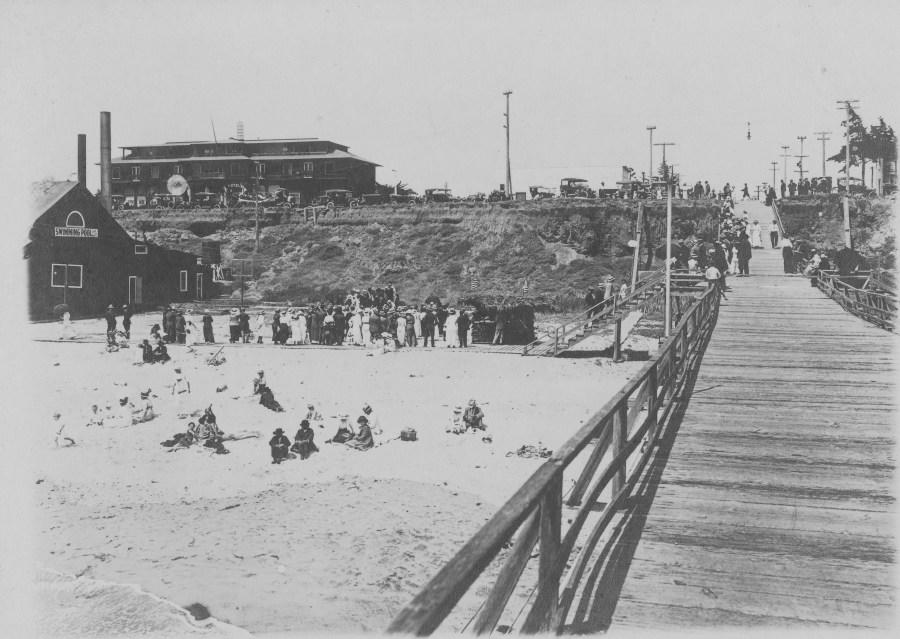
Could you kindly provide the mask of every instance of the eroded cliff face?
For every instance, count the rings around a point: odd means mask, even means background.
[[[618,279],[630,277],[633,252],[627,243],[634,238],[638,203],[623,201],[549,202],[539,203],[503,203],[490,206],[459,203],[397,207],[367,207],[321,217],[315,225],[301,214],[262,214],[259,249],[248,295],[261,299],[303,301],[338,295],[354,287],[393,283],[408,301],[417,302],[432,294],[450,302],[473,291],[493,295],[521,295],[527,279],[529,296],[547,299],[583,296],[587,287],[595,286],[610,273]],[[199,253],[201,239],[221,240],[223,262],[255,254],[255,218],[253,212],[185,212],[144,214],[121,212],[116,216],[128,230],[146,235],[150,241]],[[678,202],[673,209],[675,238],[715,232],[718,207],[710,202]],[[658,247],[665,235],[665,202],[645,204],[642,242]]]

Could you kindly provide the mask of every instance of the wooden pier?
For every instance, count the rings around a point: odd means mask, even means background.
[[[896,501],[895,497],[896,395],[896,336],[848,313],[802,277],[784,275],[780,250],[755,249],[750,264],[751,278],[727,278],[733,290],[721,306],[718,324],[706,352],[685,415],[669,445],[667,464],[619,543],[625,549],[607,583],[605,601],[595,603],[572,629],[586,631],[630,627],[668,629],[717,626],[812,626],[828,629],[892,627],[896,622]]]

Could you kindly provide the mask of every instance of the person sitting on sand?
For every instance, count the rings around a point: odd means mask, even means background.
[[[475,399],[470,399],[470,400],[463,416],[463,420],[466,426],[466,429],[473,429],[486,430],[486,426],[483,421],[484,415],[483,411],[477,404]]]
[[[99,409],[97,404],[93,404],[88,415],[88,420],[85,426],[102,426],[104,420],[103,413]]]
[[[463,420],[463,410],[461,406],[456,406],[453,410],[453,412],[445,429],[445,432],[455,434],[463,434],[466,430],[466,426]]]
[[[167,347],[162,337],[157,337],[157,340],[152,352],[152,363],[163,363],[168,361],[172,358],[167,354]]]
[[[288,458],[290,443],[289,439],[284,434],[283,429],[277,428],[273,433],[273,438],[269,441],[272,459],[272,464],[279,464]]]
[[[150,397],[151,389],[147,389],[147,391],[141,391],[140,396],[141,400],[134,413],[134,423],[140,423],[148,422],[156,417]]]
[[[335,443],[340,444],[345,443],[353,439],[355,435],[352,428],[349,423],[349,416],[345,414],[340,416],[340,422],[337,431],[333,437],[325,442],[328,443]]]
[[[358,450],[367,450],[374,447],[374,441],[370,427],[366,416],[360,416],[357,421],[359,425],[359,432],[353,440],[346,442],[346,445]]]
[[[174,434],[171,439],[161,442],[162,446],[169,448],[168,452],[172,452],[190,447],[194,443],[198,440],[198,427],[196,423],[192,421],[188,423],[186,432]]]
[[[56,447],[66,447],[75,446],[76,444],[75,440],[69,437],[62,435],[66,427],[65,423],[61,418],[61,413],[57,411],[53,415],[53,419],[55,434],[55,443]]]
[[[310,403],[307,406],[307,412],[304,418],[306,420],[312,424],[316,424],[320,428],[324,428],[323,423],[323,418],[321,414],[315,408],[314,404]]]
[[[300,427],[295,436],[295,440],[290,450],[299,454],[302,461],[305,460],[314,452],[319,450],[314,443],[314,432],[308,420],[305,419],[301,421]]]
[[[273,393],[266,383],[264,371],[261,368],[258,372],[257,377],[253,380],[254,388],[253,393],[259,395],[259,403],[270,410],[277,412],[284,412],[283,408],[275,399]]]
[[[373,410],[369,403],[364,403],[362,410],[368,421],[369,426],[373,434],[382,435],[383,431],[380,425],[380,421],[377,414]]]

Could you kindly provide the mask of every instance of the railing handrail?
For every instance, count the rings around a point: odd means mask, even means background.
[[[615,508],[642,472],[660,432],[660,426],[669,416],[679,391],[696,366],[714,327],[718,311],[719,290],[712,286],[693,304],[658,351],[622,389],[618,392],[548,459],[531,476],[398,614],[388,628],[388,632],[422,635],[434,632],[504,545],[528,521],[516,541],[517,546],[537,543],[536,528],[540,530],[540,564],[537,596],[523,627],[524,631],[550,630],[551,625],[561,626],[565,616],[558,618],[559,583],[591,506],[610,481],[613,493],[590,537],[596,540],[609,523]],[[490,632],[500,616],[530,557],[530,551],[517,549],[508,558],[488,599],[492,605],[483,609],[474,627],[477,633]],[[592,478],[597,477],[585,502],[561,539],[562,474],[578,454],[597,438],[598,442],[577,484],[578,500]],[[650,443],[629,479],[625,479],[626,463],[645,435]],[[612,444],[612,460],[597,474],[598,467],[606,450],[601,440]],[[582,554],[570,578],[577,580],[580,573],[574,574],[588,560]],[[638,428],[637,419],[646,401],[647,414]],[[636,426],[633,432],[627,432],[631,422]]]
[[[898,306],[897,298],[889,293],[883,293],[853,286],[841,280],[841,275],[833,271],[820,271],[813,275],[813,281],[815,285],[849,312],[865,320],[892,331],[896,320]]]
[[[626,304],[639,295],[645,292],[650,285],[658,283],[665,273],[665,265],[655,270],[636,283],[635,287],[625,298],[619,299],[618,293],[613,291],[611,295],[590,307],[569,318],[563,323],[546,331],[549,338],[551,333],[555,334],[555,339],[564,341],[569,327],[581,325],[588,319],[601,319],[613,312],[621,305]],[[523,355],[527,355],[534,347],[542,343],[542,339],[535,339],[523,347]]]

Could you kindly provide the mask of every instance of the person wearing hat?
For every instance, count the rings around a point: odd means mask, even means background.
[[[445,346],[449,348],[454,348],[459,346],[458,319],[455,308],[450,308],[447,316],[444,322],[444,330]]]
[[[239,314],[239,323],[242,340],[243,343],[249,343],[251,334],[250,321],[250,317],[245,308],[241,308]]]
[[[255,331],[257,339],[256,344],[263,344],[263,332],[265,328],[265,312],[262,310],[260,310],[257,315],[256,320],[256,329]]]
[[[369,426],[368,419],[364,414],[356,419],[359,426],[359,431],[354,439],[346,443],[346,445],[357,450],[367,450],[374,447],[374,440],[372,434],[371,427]]]
[[[133,310],[129,304],[122,305],[123,317],[123,329],[125,333],[126,338],[130,339],[131,319],[133,315]]]
[[[284,434],[284,430],[277,427],[273,433],[273,437],[269,443],[271,451],[272,460],[272,464],[279,464],[288,458],[289,450],[291,444],[288,438]]]
[[[156,417],[152,403],[150,399],[151,389],[148,388],[146,391],[140,391],[140,404],[135,408],[133,420],[137,423],[142,423],[150,421]]]
[[[314,432],[310,425],[309,420],[305,419],[301,421],[300,427],[295,436],[294,444],[292,445],[290,450],[299,454],[302,461],[305,460],[314,452],[318,452],[319,450],[314,443]]]
[[[317,424],[319,428],[324,428],[322,423],[323,419],[321,414],[315,408],[314,404],[310,403],[307,406],[307,411],[304,419],[308,421],[312,424]]]
[[[463,420],[463,410],[462,406],[455,406],[444,432],[455,434],[463,434],[466,430],[466,426]]]
[[[105,315],[105,317],[107,324],[107,328],[106,332],[107,336],[108,344],[115,344],[115,336],[117,325],[117,321],[114,307],[111,303],[107,308]]]
[[[152,361],[154,364],[158,362],[163,363],[168,361],[172,358],[168,355],[165,342],[162,336],[157,336],[155,345],[152,350]]]
[[[345,443],[351,440],[356,436],[349,422],[349,416],[345,414],[339,415],[340,422],[337,430],[334,436],[325,442],[328,443],[333,443],[340,444]]]
[[[373,410],[369,403],[364,403],[362,410],[368,421],[368,423],[374,434],[382,435],[383,431],[380,425],[380,421],[377,414]]]
[[[461,311],[457,320],[457,327],[458,343],[459,347],[464,348],[468,347],[468,342],[469,330],[471,326],[471,321],[468,315],[465,311]]]
[[[483,411],[477,404],[475,399],[470,399],[470,400],[463,416],[463,420],[467,429],[473,429],[486,430],[486,426],[483,421],[484,415]]]

